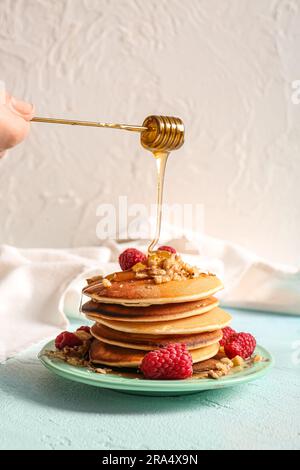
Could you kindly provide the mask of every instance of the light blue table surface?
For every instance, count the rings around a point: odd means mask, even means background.
[[[228,389],[211,391],[183,397],[159,398],[132,396],[68,381],[52,374],[39,363],[36,356],[42,344],[35,346],[0,366],[0,449],[103,449],[107,450],[122,449],[245,449],[300,449],[300,317],[231,310],[234,318],[233,326],[239,330],[249,331],[256,335],[258,342],[272,352],[277,363],[268,375],[258,381]]]

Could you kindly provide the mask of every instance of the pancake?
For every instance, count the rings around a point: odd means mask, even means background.
[[[113,367],[128,368],[138,368],[147,351],[136,350],[114,346],[97,340],[93,340],[90,350],[90,359],[92,363],[105,365]],[[197,363],[214,357],[218,353],[219,347],[219,343],[215,344],[191,351],[191,354],[193,359],[193,363]]]
[[[218,330],[210,332],[194,334],[194,335],[168,335],[146,335],[130,333],[119,332],[116,330],[111,329],[104,325],[96,324],[91,327],[91,332],[94,337],[99,340],[106,343],[125,348],[144,350],[153,350],[167,345],[171,343],[184,343],[190,351],[192,350],[207,346],[219,342],[222,338],[222,331]]]
[[[125,271],[108,276],[111,286],[104,285],[103,281],[98,281],[94,282],[83,289],[83,294],[97,302],[118,304],[132,306],[146,306],[151,305],[184,302],[189,302],[202,299],[209,297],[218,291],[223,287],[221,282],[215,275],[202,273],[196,278],[177,281],[173,281],[157,284],[151,279],[136,279],[133,272]]]
[[[82,312],[96,321],[99,315],[104,319],[110,320],[125,321],[143,322],[164,321],[184,318],[204,313],[218,306],[219,302],[215,297],[208,297],[208,298],[196,301],[181,303],[154,305],[146,307],[129,306],[102,303],[91,301],[85,303],[82,307]]]
[[[222,329],[230,322],[232,317],[225,311],[218,307],[204,314],[177,320],[147,323],[118,321],[104,319],[99,315],[96,321],[112,329],[123,332],[128,333],[156,335],[168,335],[185,334],[185,335],[212,331]],[[90,319],[92,318],[88,315],[85,315]]]

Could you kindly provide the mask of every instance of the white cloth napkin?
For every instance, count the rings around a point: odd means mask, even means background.
[[[81,290],[85,283],[85,278],[97,274],[105,274],[118,269],[117,261],[119,253],[129,246],[144,248],[143,242],[118,243],[110,241],[101,247],[82,248],[66,250],[40,249],[19,249],[8,246],[0,246],[0,362],[16,354],[36,342],[55,335],[68,326],[67,316],[79,317]],[[169,240],[165,237],[165,243],[173,246],[180,252],[184,253],[187,261],[215,273],[223,280],[225,287],[219,296],[223,305],[300,315],[300,270],[294,267],[270,264],[236,245],[206,236],[200,237],[192,233],[185,233],[179,238]]]
[[[19,249],[4,245],[0,249],[0,321],[1,325],[0,334],[0,362],[12,356],[39,341],[55,335],[61,330],[67,329],[68,321],[64,312],[64,298],[68,287],[74,278],[87,269],[91,270],[97,266],[97,272],[102,270],[110,256],[110,251],[106,248],[85,248],[73,250]]]

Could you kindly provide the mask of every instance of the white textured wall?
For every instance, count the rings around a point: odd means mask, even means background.
[[[35,103],[38,114],[139,123],[149,114],[176,114],[184,119],[187,129],[186,145],[170,159],[165,198],[169,202],[204,202],[206,209],[206,232],[235,241],[272,260],[300,263],[300,107],[291,102],[291,82],[300,78],[300,0],[294,0],[96,0],[0,0],[0,76],[12,92]],[[116,202],[119,194],[129,194],[131,202],[152,202],[154,197],[154,163],[145,150],[139,149],[137,136],[115,131],[34,124],[29,139],[0,163],[0,242],[26,246],[65,246],[97,243],[95,207],[102,202]]]

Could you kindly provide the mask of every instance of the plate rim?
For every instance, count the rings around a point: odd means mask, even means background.
[[[173,380],[143,380],[116,376],[109,374],[96,374],[92,372],[48,357],[44,355],[45,350],[53,349],[54,343],[54,339],[45,344],[38,354],[38,359],[47,369],[56,374],[67,379],[94,386],[111,389],[129,391],[162,392],[180,392],[215,389],[220,388],[224,388],[252,381],[260,378],[266,374],[274,365],[275,361],[273,356],[267,349],[257,344],[255,352],[267,358],[268,362],[263,363],[261,362],[256,364],[261,366],[260,370],[255,370],[245,375],[245,369],[242,375],[237,374],[223,377],[217,380],[211,379],[203,379]],[[61,365],[65,366],[62,369]],[[68,367],[71,369],[64,369]]]

